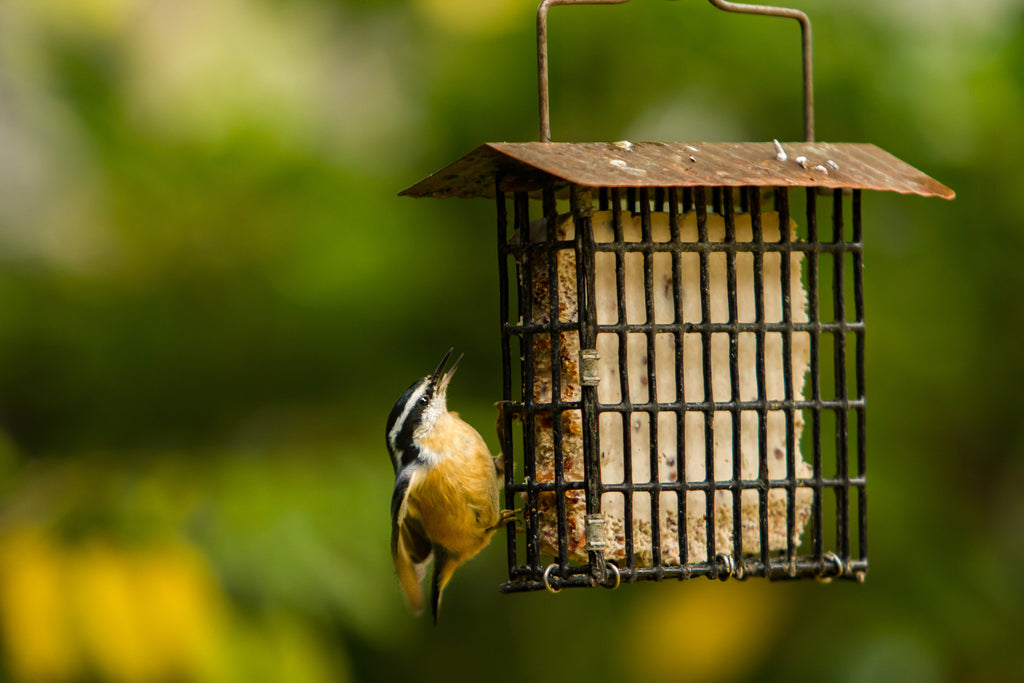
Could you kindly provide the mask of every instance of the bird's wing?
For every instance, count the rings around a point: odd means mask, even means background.
[[[417,475],[417,468],[405,468],[396,480],[391,505],[392,526],[391,531],[391,549],[393,560],[400,584],[410,609],[417,614],[421,613],[423,608],[423,598],[421,582],[425,572],[427,562],[431,559],[431,545],[424,532],[420,521],[409,513],[408,497]]]
[[[408,494],[415,470],[410,466],[400,471],[396,478],[391,503],[391,553],[394,558],[398,548],[400,529],[408,510]]]

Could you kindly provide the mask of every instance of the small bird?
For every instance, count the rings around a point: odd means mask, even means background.
[[[432,621],[437,624],[441,594],[456,568],[486,547],[496,529],[513,517],[513,511],[499,511],[497,464],[479,433],[447,408],[446,390],[463,356],[458,358],[445,374],[444,369],[452,353],[450,348],[433,373],[412,384],[395,403],[387,420],[386,440],[395,473],[395,482],[391,505],[391,551],[398,579],[410,608],[419,615],[423,608],[422,582],[429,561],[433,558],[434,570],[431,591]]]

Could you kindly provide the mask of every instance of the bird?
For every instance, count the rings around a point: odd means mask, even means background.
[[[433,623],[437,626],[441,595],[455,569],[485,548],[496,530],[513,517],[514,511],[500,510],[497,459],[492,456],[482,436],[471,426],[447,408],[447,388],[464,355],[460,356],[445,373],[445,368],[454,349],[449,349],[433,373],[413,383],[394,404],[386,423],[386,441],[395,476],[391,505],[391,552],[398,580],[410,609],[419,616],[423,610],[423,592],[421,586],[429,562],[434,561],[430,598]]]

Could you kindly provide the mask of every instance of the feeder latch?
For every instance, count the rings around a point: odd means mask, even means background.
[[[603,514],[587,514],[585,518],[586,530],[586,550],[589,552],[601,551],[603,552],[606,546],[605,533],[605,518]]]
[[[598,362],[600,359],[600,355],[596,349],[582,349],[580,352],[580,384],[584,386],[597,386],[599,382]]]

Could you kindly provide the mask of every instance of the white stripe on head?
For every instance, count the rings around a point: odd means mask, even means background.
[[[403,408],[402,412],[396,421],[388,435],[388,442],[392,449],[397,451],[396,440],[402,429],[412,410],[417,404],[419,400],[428,390],[430,385],[429,382],[422,382],[410,396]]]

